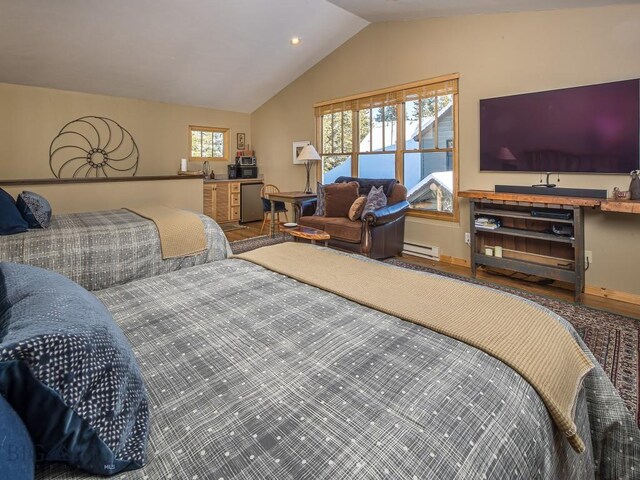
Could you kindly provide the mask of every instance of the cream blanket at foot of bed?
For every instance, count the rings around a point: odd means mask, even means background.
[[[162,255],[163,260],[174,258],[196,255],[206,250],[207,246],[204,224],[196,214],[188,211],[161,206],[147,206],[143,207],[126,208],[132,212],[153,221],[157,227],[160,239]]]
[[[556,424],[577,452],[584,452],[585,445],[577,434],[574,419],[576,399],[584,377],[594,366],[571,335],[550,312],[516,297],[476,285],[421,273],[364,260],[309,245],[288,242],[282,244],[261,248],[236,256],[266,268],[372,308],[420,325],[478,348],[507,364],[527,380],[540,396]]]

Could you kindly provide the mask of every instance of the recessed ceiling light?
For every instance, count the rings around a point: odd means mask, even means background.
[[[290,41],[291,44],[293,45],[297,45],[301,43],[301,39],[298,37],[293,37]]]

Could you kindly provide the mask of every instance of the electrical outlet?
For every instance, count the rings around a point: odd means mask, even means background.
[[[468,232],[466,232],[465,235],[465,240],[464,240],[467,245],[470,245],[471,241],[470,233]]]
[[[593,264],[593,252],[591,251],[585,251],[585,260],[589,266],[590,265]]]

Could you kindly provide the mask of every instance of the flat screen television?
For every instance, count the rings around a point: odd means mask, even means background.
[[[612,173],[624,174],[639,168],[640,160],[640,79],[480,100],[480,171]]]

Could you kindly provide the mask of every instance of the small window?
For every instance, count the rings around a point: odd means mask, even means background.
[[[212,127],[190,126],[189,130],[190,160],[195,161],[213,160],[228,161],[229,157],[229,129]]]

